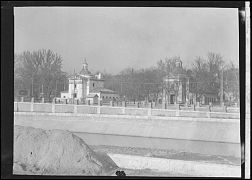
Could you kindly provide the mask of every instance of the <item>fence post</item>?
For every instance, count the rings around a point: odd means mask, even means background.
[[[102,106],[102,102],[99,98],[98,101],[98,106]]]
[[[162,102],[162,109],[167,109],[167,106],[166,102]]]
[[[55,103],[52,103],[52,113],[55,113]]]
[[[148,108],[148,116],[151,116],[152,112],[151,114],[152,109],[150,108]]]
[[[100,110],[102,103],[100,99],[98,99],[98,105],[97,110],[97,114],[100,114]]]
[[[149,108],[152,109],[153,107],[153,105],[151,101],[149,104]]]
[[[227,112],[228,112],[227,107],[228,106],[224,106],[224,111]]]
[[[125,107],[122,107],[122,114],[125,114]]]
[[[35,111],[34,110],[34,106],[33,108],[34,103],[34,99],[32,99],[31,104],[31,112]]]
[[[77,111],[77,104],[74,104],[74,112],[76,115]]]
[[[213,111],[212,110],[212,103],[210,101],[209,106],[209,112]]]
[[[151,106],[153,106],[151,101],[149,104],[148,112],[148,116],[151,116],[151,111],[153,107]]]
[[[180,110],[180,104],[175,104],[176,108],[176,110]]]
[[[123,107],[126,107],[127,105],[126,101],[123,101],[122,103]]]
[[[176,111],[176,116],[179,116],[179,111],[180,113],[179,109],[174,110]]]
[[[21,97],[21,102],[24,102],[24,97]]]

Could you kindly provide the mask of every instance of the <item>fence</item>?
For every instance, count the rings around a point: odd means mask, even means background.
[[[14,102],[14,112],[36,112],[59,113],[68,113],[91,114],[99,114],[118,115],[122,115],[145,116],[153,116],[174,117],[178,116],[183,117],[191,117],[214,118],[223,118],[240,119],[239,110],[233,108],[231,109],[225,108],[225,110],[217,112],[213,112],[210,107],[183,107],[179,105],[172,106],[172,108],[166,107],[168,109],[155,109],[150,103],[149,108],[131,107],[127,106],[127,103],[123,102],[121,107],[113,106],[113,102],[109,105],[91,105],[69,104],[63,104],[47,103],[25,102]]]

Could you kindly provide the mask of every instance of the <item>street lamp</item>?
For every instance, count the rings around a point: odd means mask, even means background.
[[[34,79],[33,81],[34,78],[32,73],[32,98],[34,96],[33,89],[34,89],[33,84]]]

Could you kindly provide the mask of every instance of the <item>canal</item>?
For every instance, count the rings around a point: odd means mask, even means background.
[[[157,149],[172,150],[186,152],[203,154],[210,155],[231,156],[239,158],[241,154],[240,151],[240,143],[233,143],[213,142],[205,141],[185,140],[177,139],[155,138],[140,137],[130,136],[112,135],[102,134],[98,134],[78,132],[73,133],[78,136],[84,140],[88,145],[101,145],[114,146],[125,147],[144,148]]]

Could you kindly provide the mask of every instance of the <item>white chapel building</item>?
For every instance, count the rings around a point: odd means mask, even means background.
[[[64,99],[77,99],[81,101],[85,101],[89,99],[92,104],[95,103],[99,99],[103,101],[114,101],[119,99],[119,95],[114,91],[109,89],[105,89],[104,86],[104,79],[101,73],[99,73],[95,75],[91,73],[88,69],[88,64],[85,59],[81,70],[79,73],[75,73],[68,78],[68,82],[69,86],[68,91],[65,91],[61,92],[61,98]]]

